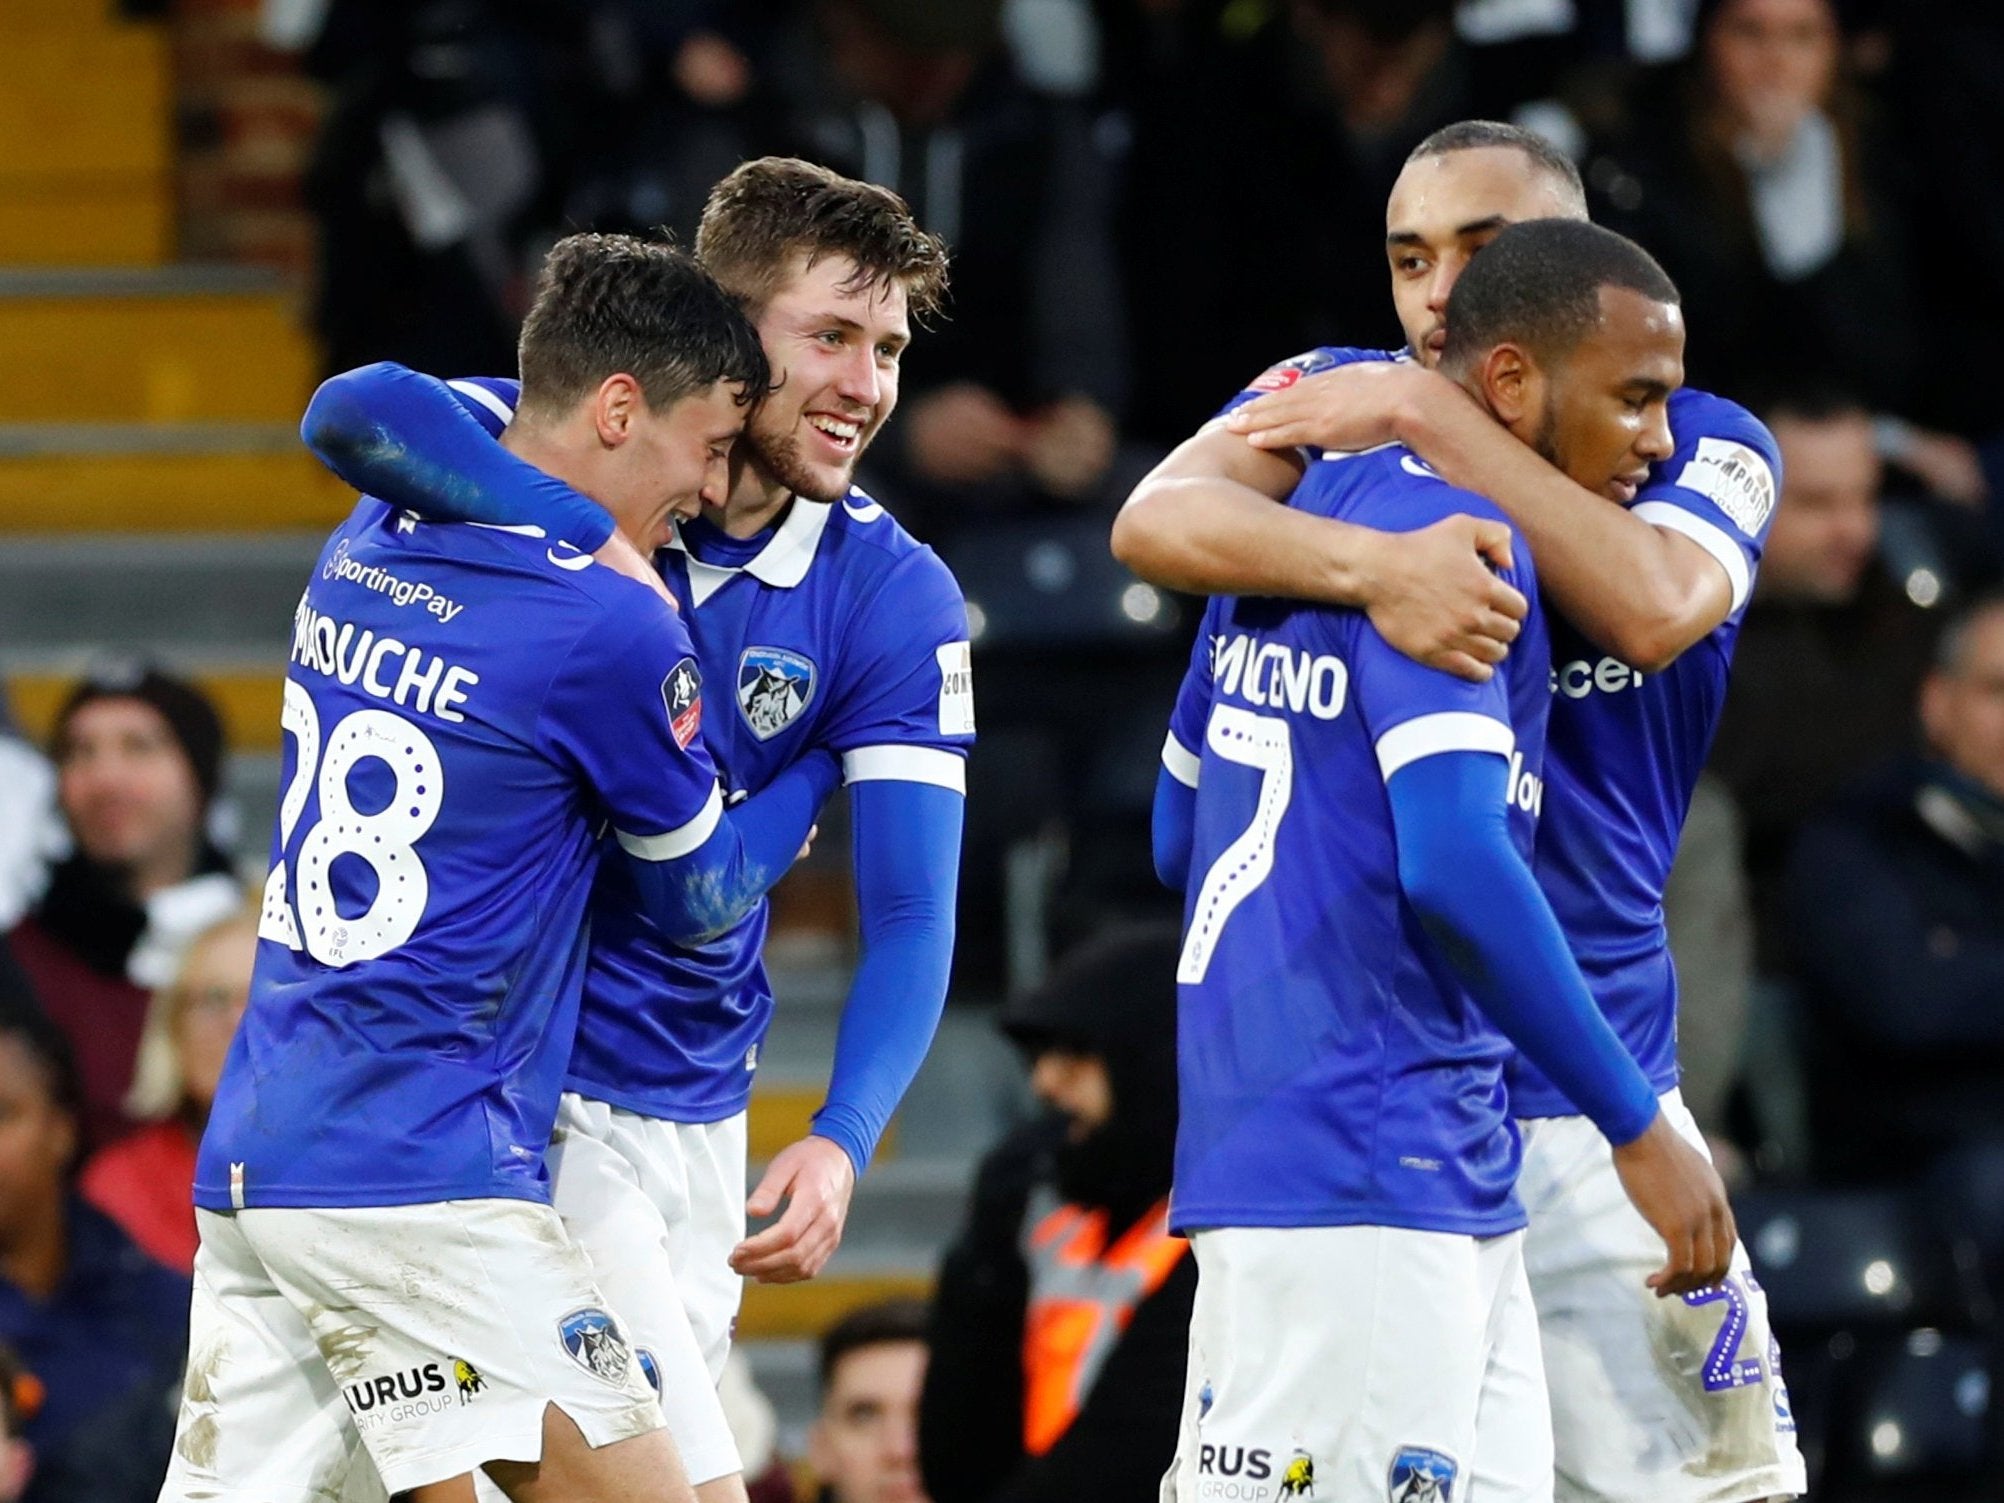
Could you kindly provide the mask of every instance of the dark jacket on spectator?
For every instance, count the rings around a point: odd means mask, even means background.
[[[174,1411],[186,1348],[190,1281],[147,1258],[113,1222],[74,1198],[69,1207],[69,1266],[61,1287],[45,1302],[0,1281],[0,1334],[45,1388],[45,1402],[24,1432],[38,1460],[25,1503],[152,1503],[165,1471],[174,1432]]]
[[[1786,891],[1789,942],[1803,985],[1814,1138],[1824,1172],[1854,1178],[1909,1177],[1946,1150],[1983,1137],[2004,1140],[2004,804],[1942,766],[1908,763],[1803,830],[1789,867]]]

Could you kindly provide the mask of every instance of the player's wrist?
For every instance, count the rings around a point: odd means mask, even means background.
[[[1322,574],[1325,581],[1325,599],[1337,605],[1370,611],[1386,598],[1392,573],[1394,541],[1390,536],[1366,527],[1327,522],[1320,530],[1325,538]]]

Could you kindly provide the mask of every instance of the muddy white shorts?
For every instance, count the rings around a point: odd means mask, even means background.
[[[1584,1117],[1525,1119],[1519,1193],[1530,1219],[1524,1257],[1539,1320],[1553,1412],[1558,1503],[1738,1503],[1803,1493],[1805,1476],[1764,1294],[1751,1275],[1744,1248],[1736,1250],[1731,1277],[1717,1289],[1659,1300],[1644,1282],[1664,1261],[1664,1244],[1626,1199],[1606,1141]],[[1663,1110],[1682,1136],[1702,1150],[1703,1138],[1676,1091],[1662,1098]]]
[[[1160,1493],[1165,1503],[1283,1503],[1289,1499],[1390,1499],[1394,1503],[1431,1503],[1475,1497],[1482,1503],[1550,1503],[1550,1430],[1537,1333],[1523,1268],[1521,1232],[1486,1238],[1378,1226],[1203,1230],[1191,1239],[1200,1272],[1191,1328],[1189,1376],[1177,1452]]]
[[[227,1214],[197,1211],[201,1242],[194,1269],[189,1367],[163,1503],[222,1498],[290,1503],[398,1492],[451,1478],[494,1460],[533,1461],[541,1456],[545,1407],[558,1404],[595,1448],[660,1428],[663,1417],[619,1319],[611,1313],[585,1258],[550,1207],[518,1200],[483,1199],[383,1208],[259,1208]]]
[[[742,1465],[716,1393],[742,1296],[742,1279],[729,1266],[729,1255],[746,1234],[746,1114],[703,1125],[655,1119],[568,1093],[562,1099],[549,1156],[554,1204],[574,1242],[585,1252],[612,1308],[629,1324],[633,1342],[660,1393],[667,1424],[692,1485],[737,1472]]]

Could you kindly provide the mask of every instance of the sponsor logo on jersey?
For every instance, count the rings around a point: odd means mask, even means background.
[[[1293,1453],[1282,1475],[1279,1493],[1280,1497],[1312,1497],[1315,1492],[1314,1464],[1312,1456],[1307,1452],[1297,1449]]]
[[[1544,782],[1541,776],[1527,769],[1522,750],[1513,750],[1509,759],[1507,792],[1509,805],[1535,817],[1541,817]]]
[[[1771,514],[1777,497],[1773,471],[1758,451],[1742,443],[1705,437],[1677,476],[1676,485],[1706,497],[1745,534],[1756,535]]]
[[[1320,720],[1333,720],[1341,713],[1347,694],[1347,667],[1339,658],[1328,654],[1313,655],[1282,643],[1264,642],[1244,634],[1220,635],[1212,640],[1212,672],[1217,694],[1236,697],[1255,707],[1309,714]]]
[[[1270,367],[1252,382],[1247,389],[1264,393],[1284,390],[1292,386],[1304,376],[1332,366],[1335,362],[1332,356],[1321,350],[1315,350],[1294,357]]]
[[[694,657],[685,657],[675,664],[663,682],[661,691],[675,741],[680,748],[687,749],[700,733],[702,712],[700,670]]]
[[[605,1310],[587,1306],[564,1317],[559,1324],[559,1333],[566,1351],[586,1371],[615,1384],[623,1383],[630,1366],[630,1351],[625,1338],[613,1318]]]
[[[1406,1446],[1399,1449],[1392,1461],[1388,1476],[1388,1495],[1392,1503],[1452,1503],[1452,1487],[1458,1471],[1457,1463],[1442,1452],[1420,1446]]]
[[[737,701],[747,725],[760,741],[768,740],[791,724],[811,702],[817,682],[816,664],[798,652],[770,646],[752,646],[743,651],[738,668]]]
[[[378,566],[361,565],[350,556],[350,541],[344,537],[336,545],[334,552],[323,566],[320,576],[325,580],[339,580],[357,585],[383,595],[398,607],[419,605],[442,622],[450,622],[464,609],[463,605],[438,594],[430,583],[403,579]]]
[[[1574,700],[1584,699],[1596,692],[1611,694],[1640,687],[1645,679],[1643,673],[1609,655],[1596,661],[1576,660],[1552,666],[1550,684],[1553,693]]]
[[[940,645],[934,655],[941,675],[941,686],[938,708],[939,728],[941,735],[971,735],[975,733],[975,724],[970,641],[961,641]]]

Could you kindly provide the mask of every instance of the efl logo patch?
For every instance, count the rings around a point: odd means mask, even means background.
[[[1458,1471],[1457,1462],[1443,1453],[1425,1447],[1405,1446],[1397,1452],[1391,1464],[1388,1482],[1388,1492],[1392,1503],[1452,1503],[1452,1487]]]
[[[693,657],[685,657],[672,668],[662,685],[662,695],[674,738],[679,747],[687,749],[700,733],[702,711],[700,671]]]
[[[613,1317],[601,1309],[588,1307],[573,1312],[560,1322],[560,1336],[566,1350],[586,1371],[615,1384],[621,1384],[627,1376],[631,1352]]]
[[[1270,367],[1251,383],[1247,389],[1260,392],[1274,392],[1288,389],[1304,376],[1332,366],[1334,358],[1320,349],[1297,356]]]
[[[756,738],[767,741],[797,719],[813,698],[817,676],[815,663],[799,653],[775,647],[757,646],[746,649],[740,659],[736,696],[744,719]]]
[[[1694,455],[1677,477],[1676,485],[1707,497],[1744,533],[1754,537],[1772,514],[1776,498],[1775,475],[1763,457],[1748,445],[1708,437],[1700,441]]]

